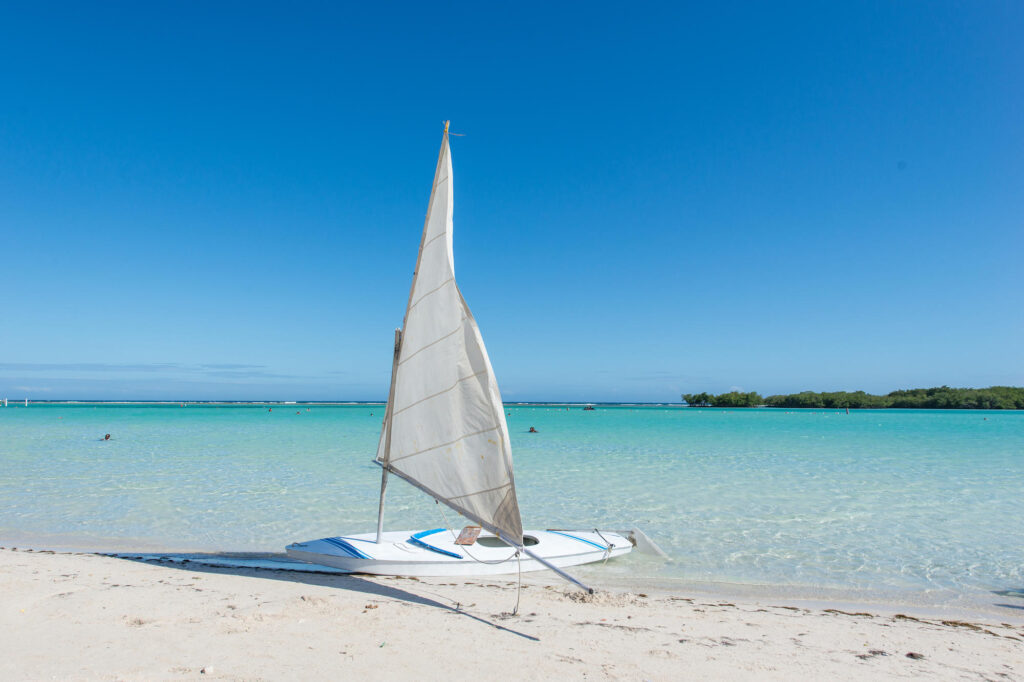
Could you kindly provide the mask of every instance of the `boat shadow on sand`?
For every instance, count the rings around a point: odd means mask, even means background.
[[[372,580],[357,574],[346,573],[327,567],[319,567],[290,560],[285,555],[267,554],[164,554],[120,552],[102,554],[109,557],[135,562],[151,564],[197,573],[212,573],[253,577],[334,588],[392,599],[422,606],[436,608],[456,614],[503,632],[533,641],[541,641],[536,637],[510,628],[463,610],[460,603],[439,595],[436,599],[375,581],[390,578],[390,576],[375,576],[376,580]]]

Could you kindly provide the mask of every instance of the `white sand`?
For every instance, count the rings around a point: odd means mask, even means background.
[[[600,593],[591,598],[531,575],[523,591],[520,616],[505,615],[515,602],[515,585],[507,580],[389,579],[245,569],[214,569],[137,562],[93,555],[0,550],[0,679],[421,679],[452,680],[533,679],[870,679],[905,678],[1019,680],[1024,674],[1024,625],[929,620],[689,598]]]

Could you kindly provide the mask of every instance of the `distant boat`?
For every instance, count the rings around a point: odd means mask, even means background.
[[[479,329],[455,281],[452,230],[453,188],[448,126],[446,122],[403,327],[396,330],[390,391],[375,462],[382,467],[377,533],[344,535],[288,545],[287,554],[295,559],[354,572],[415,576],[449,576],[499,574],[548,569],[589,590],[559,568],[604,560],[630,552],[635,542],[648,546],[641,532],[523,530],[514,481],[509,434],[498,386]],[[416,531],[382,531],[385,494],[389,473],[403,479],[476,524],[459,532],[446,527]]]
[[[588,404],[582,408],[585,411],[591,411],[595,410],[595,408],[592,404]]]

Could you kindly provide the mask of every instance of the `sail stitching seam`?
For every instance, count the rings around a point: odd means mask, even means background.
[[[424,299],[430,295],[436,292],[445,286],[449,283],[454,281],[454,275],[435,288],[425,293],[419,298],[411,305],[409,307],[409,313],[414,308]]]
[[[487,373],[485,369],[480,371],[475,373],[458,379],[453,385],[434,394],[425,397],[410,404],[397,411],[393,411],[392,418],[413,407],[426,401],[444,394],[456,388],[461,383],[465,381]]]
[[[511,486],[511,483],[506,483],[499,486],[489,489],[479,491],[462,495],[451,497],[447,499],[460,499],[472,496],[479,495],[500,490]]]
[[[397,457],[392,457],[390,461],[395,462],[403,460],[427,452],[451,445],[462,440],[494,430],[499,427],[495,426],[493,427],[466,434],[454,440],[444,443],[426,448],[422,450]]]
[[[425,242],[423,246],[424,248],[438,239],[447,234],[447,230],[444,230],[439,234],[432,238],[426,242]]]
[[[434,345],[435,345],[459,332],[462,328],[461,324],[455,330],[422,347],[399,362],[400,366],[420,353]]]

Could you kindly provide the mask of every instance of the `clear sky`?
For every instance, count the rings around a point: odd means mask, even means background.
[[[690,391],[888,390],[933,385],[1024,384],[1024,3],[923,2],[831,3],[408,3],[7,3],[0,17],[0,398],[384,399],[388,389],[393,329],[401,324],[444,119],[452,119],[455,184],[455,256],[460,285],[481,326],[505,400],[671,401]]]

